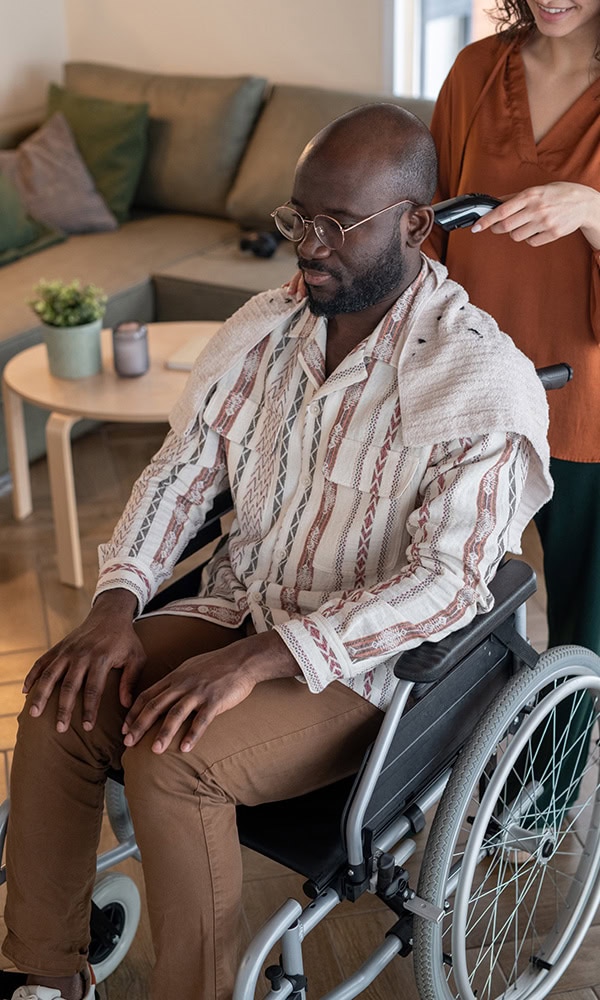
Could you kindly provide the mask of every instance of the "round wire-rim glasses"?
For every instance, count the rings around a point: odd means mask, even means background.
[[[344,245],[346,233],[380,215],[404,204],[416,204],[408,199],[404,199],[368,216],[355,223],[344,226],[333,217],[323,214],[318,214],[312,219],[305,218],[295,209],[287,205],[280,206],[270,214],[273,219],[278,230],[284,238],[296,243],[301,242],[305,237],[308,226],[312,225],[318,240],[327,248],[333,250],[338,250]]]

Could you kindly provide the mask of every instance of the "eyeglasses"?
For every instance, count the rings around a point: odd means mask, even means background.
[[[384,213],[405,204],[416,204],[408,199],[404,199],[352,224],[344,226],[335,219],[327,215],[321,214],[316,215],[312,220],[304,218],[299,212],[287,205],[281,206],[275,210],[271,214],[280,233],[287,239],[298,244],[305,238],[307,227],[312,225],[319,241],[327,248],[333,250],[338,250],[344,245],[346,233]]]

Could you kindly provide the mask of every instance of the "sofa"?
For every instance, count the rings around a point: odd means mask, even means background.
[[[143,321],[224,319],[256,292],[281,285],[295,270],[293,246],[281,241],[269,259],[240,248],[240,239],[246,231],[273,232],[270,211],[290,197],[295,163],[306,142],[328,121],[359,104],[385,99],[401,104],[429,124],[432,101],[270,83],[261,77],[212,77],[157,74],[92,63],[72,62],[65,65],[63,85],[50,87],[49,113],[57,108],[71,125],[82,155],[92,170],[97,136],[112,125],[112,109],[143,131],[143,154],[134,185],[124,198],[99,176],[96,188],[114,210],[115,224],[101,231],[61,233],[58,229],[43,249],[20,256],[0,267],[0,371],[14,354],[42,340],[41,329],[28,302],[39,278],[78,279],[100,285],[109,294],[105,325],[134,318]],[[27,407],[27,432],[31,460],[43,454],[45,413],[34,407]],[[4,420],[0,414],[0,477],[8,481]],[[24,155],[28,146],[12,142],[13,154],[0,151],[0,168]]]

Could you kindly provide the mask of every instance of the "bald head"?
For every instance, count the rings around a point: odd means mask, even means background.
[[[322,129],[306,146],[298,163],[298,167],[310,167],[314,160],[334,166],[350,162],[359,172],[366,171],[365,176],[376,174],[382,190],[390,199],[405,197],[418,204],[429,204],[434,194],[437,182],[437,156],[432,136],[426,126],[415,116],[399,106],[387,102],[358,107],[339,117]]]

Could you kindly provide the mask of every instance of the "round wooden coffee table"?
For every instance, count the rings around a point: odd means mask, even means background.
[[[24,519],[33,511],[23,407],[24,400],[51,412],[45,428],[50,486],[55,528],[59,578],[64,583],[76,587],[84,586],[70,435],[73,425],[83,419],[132,423],[164,423],[183,389],[189,372],[167,368],[164,363],[180,348],[192,340],[200,349],[222,324],[217,322],[171,322],[148,324],[150,367],[147,373],[139,377],[125,378],[115,374],[112,357],[112,336],[110,328],[102,331],[103,370],[100,374],[76,380],[57,379],[49,373],[45,344],[37,345],[22,352],[10,360],[3,372],[3,393],[9,460],[13,484],[13,510],[16,520]]]

